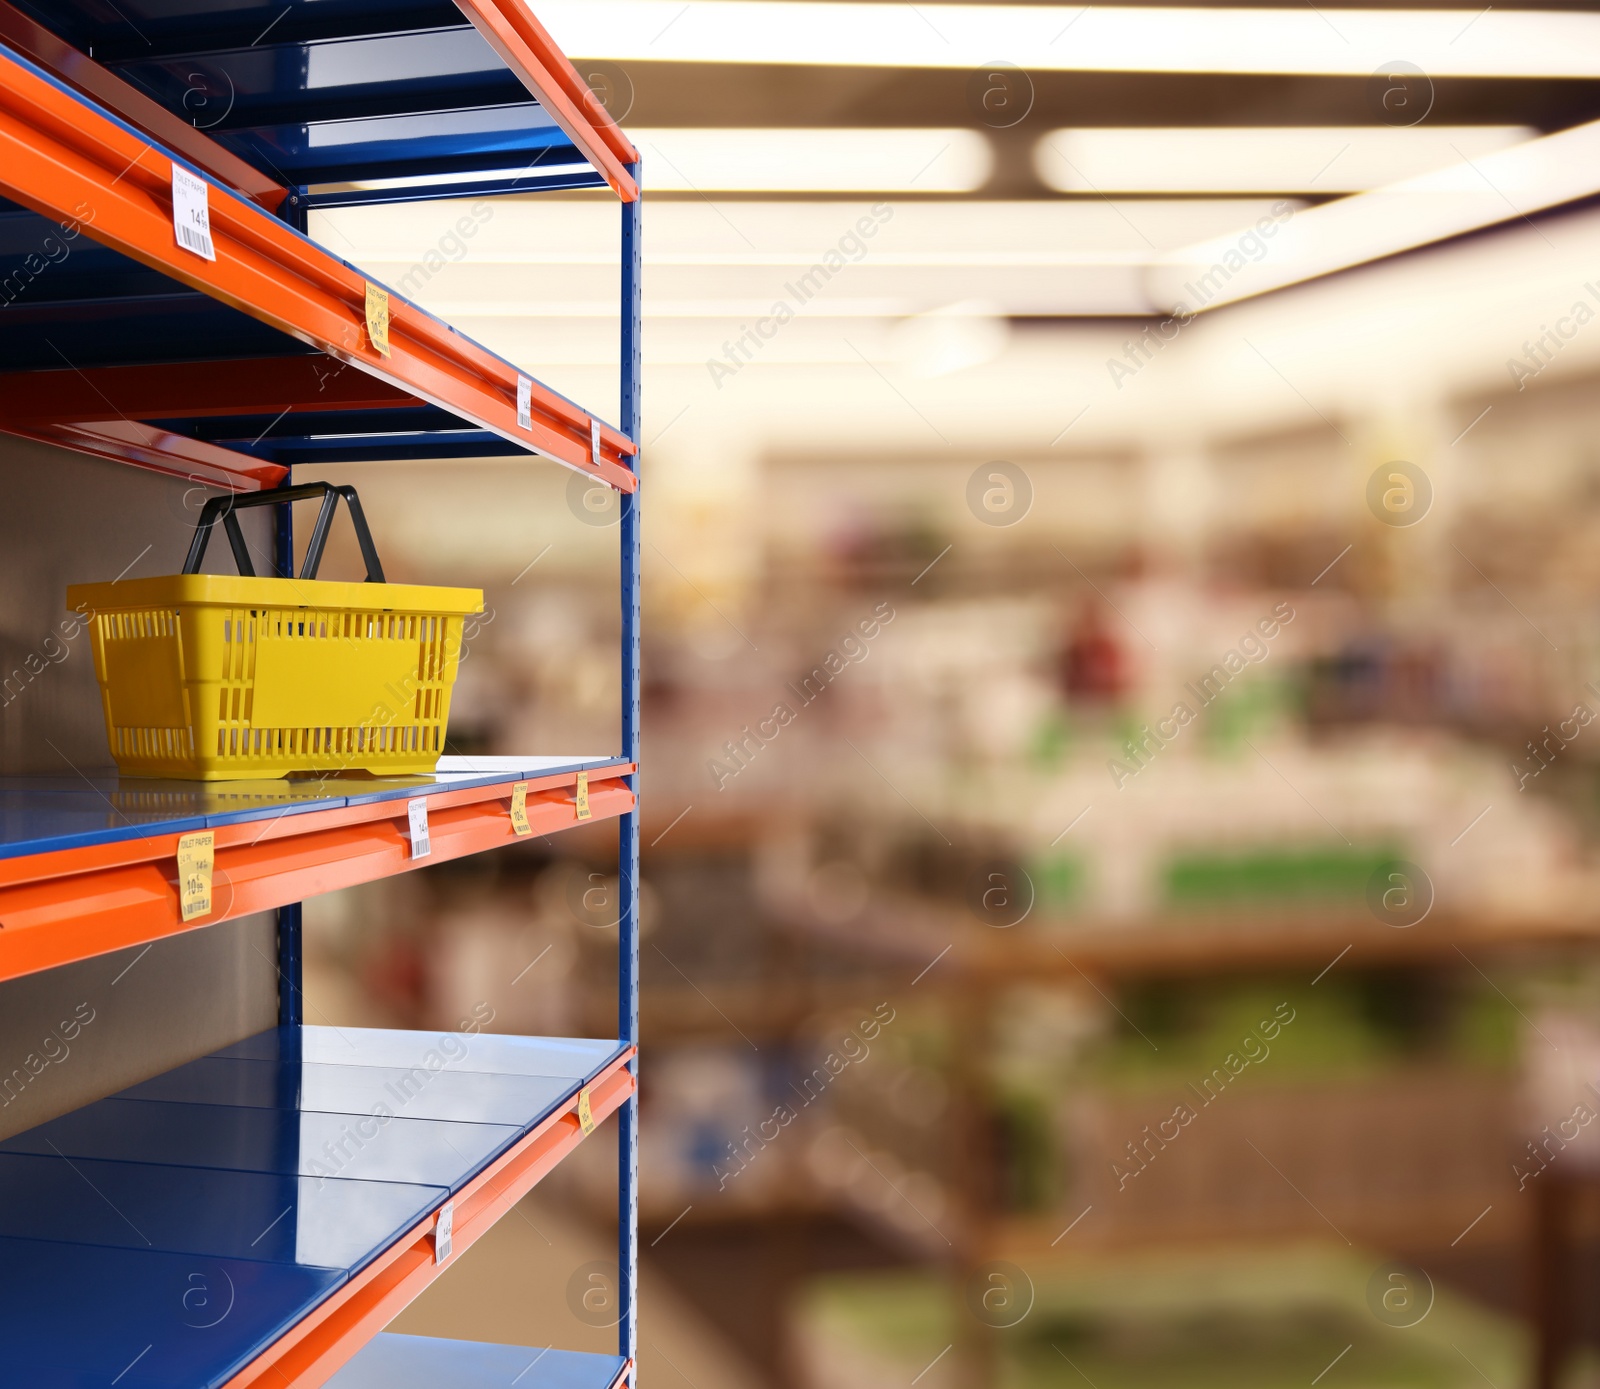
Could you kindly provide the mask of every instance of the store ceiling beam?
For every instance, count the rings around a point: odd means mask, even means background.
[[[19,52],[62,81],[149,134],[222,183],[236,189],[269,210],[276,210],[287,196],[289,190],[228,150],[3,0],[0,0],[0,42]]]
[[[1336,75],[1363,79],[1394,69],[1397,52],[1433,80],[1464,77],[1592,79],[1600,75],[1600,16],[1584,12],[1502,8],[1341,7],[1337,24],[1313,6],[935,3],[918,6],[869,0],[541,0],[541,10],[569,54],[621,63],[673,61],[746,65],[950,69],[985,74],[972,55],[1003,52],[1008,60],[988,63],[1001,73],[1079,72]]]
[[[951,124],[952,114],[970,112],[969,71],[959,69],[731,64],[651,61],[625,64],[632,101],[629,130],[654,168],[656,163],[640,130],[652,127],[773,128],[791,126],[939,127]],[[1025,90],[1033,99],[1026,117],[1014,127],[985,130],[999,151],[1002,176],[1011,150],[1017,153],[1019,173],[1030,174],[1028,151],[1039,131],[1055,128],[1152,123],[1192,126],[1352,125],[1374,122],[1368,77],[1041,71],[1029,68]],[[1591,83],[1527,78],[1458,78],[1437,82],[1427,124],[1526,124],[1550,132],[1600,115],[1600,95]],[[1054,196],[1030,177],[1035,196]]]
[[[173,232],[172,156],[10,52],[0,48],[0,194],[64,225],[75,225],[105,245],[406,392],[627,492],[638,484],[628,461],[638,450],[620,431],[601,425],[599,458],[591,457],[590,413],[541,384],[530,380],[528,425],[518,421],[518,370],[396,294],[389,297],[389,356],[378,353],[366,330],[367,278],[240,195],[212,186],[208,195],[214,262],[180,247]]]

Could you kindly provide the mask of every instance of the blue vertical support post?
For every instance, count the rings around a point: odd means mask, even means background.
[[[303,1023],[303,1005],[302,904],[292,903],[279,908],[277,914],[277,943],[278,1013],[280,1025]],[[284,503],[271,509],[274,521],[273,554],[274,574],[288,579],[294,575],[294,550],[292,505]],[[304,234],[308,228],[304,187],[292,189],[281,211],[281,218]],[[280,489],[292,486],[292,469],[279,482]]]
[[[301,1023],[303,1019],[302,1004],[302,904],[293,902],[277,910],[277,943],[278,1013],[280,1025]],[[294,557],[292,507],[288,502],[270,508],[274,519],[273,566],[276,576],[286,578],[293,576]],[[291,485],[292,475],[287,472],[278,486],[285,489]]]
[[[622,755],[637,765],[640,757],[640,492],[622,495],[620,520]],[[622,203],[620,325],[621,428],[637,446],[641,437],[642,305],[641,205],[638,200]],[[637,1045],[639,1038],[640,957],[639,952],[639,774],[630,777],[636,805],[619,823],[619,1036],[623,1042]],[[619,1354],[634,1362],[637,1358],[638,1137],[638,1092],[624,1104],[619,1116]],[[635,181],[639,180],[640,164],[629,166]],[[630,1064],[637,1079],[638,1058]],[[636,475],[642,456],[635,454]]]

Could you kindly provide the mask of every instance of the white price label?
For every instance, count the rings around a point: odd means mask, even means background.
[[[453,1231],[453,1203],[446,1203],[437,1213],[434,1237],[435,1265],[441,1264],[450,1257],[452,1251]]]
[[[517,382],[517,421],[519,426],[525,428],[531,428],[531,378],[519,375]]]
[[[429,856],[431,849],[429,834],[427,802],[421,798],[412,800],[408,804],[409,829],[412,859],[420,859]]]
[[[172,171],[173,222],[177,243],[185,249],[210,261],[216,260],[209,219],[209,188],[206,182],[174,163]]]
[[[591,435],[591,461],[597,466],[602,462],[601,427],[599,421],[591,417],[590,431]]]

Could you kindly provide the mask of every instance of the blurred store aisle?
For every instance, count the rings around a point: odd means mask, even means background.
[[[569,1217],[550,1198],[534,1195],[517,1207],[518,1219],[504,1219],[396,1320],[391,1331],[597,1352],[612,1350],[615,1332],[610,1326],[589,1324],[607,1320],[603,1294],[591,1298],[592,1310],[583,1312],[583,1288],[611,1286],[587,1281],[615,1256],[610,1233]],[[666,1389],[686,1383],[694,1389],[764,1389],[764,1381],[672,1290],[667,1280],[642,1259],[640,1267],[640,1381]]]

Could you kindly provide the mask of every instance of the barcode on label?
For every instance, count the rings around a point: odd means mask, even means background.
[[[186,922],[211,914],[213,905],[212,898],[215,855],[215,831],[200,831],[180,836],[177,843],[177,861],[181,919]]]
[[[437,1213],[434,1231],[434,1246],[435,1264],[441,1264],[450,1257],[453,1247],[453,1203],[447,1202]]]
[[[208,260],[216,260],[209,219],[209,188],[205,181],[174,164],[172,170],[173,225],[177,242],[183,248]]]
[[[408,823],[410,846],[410,858],[419,859],[429,856],[431,851],[427,801],[421,797],[408,802]]]
[[[531,428],[531,378],[519,375],[517,382],[517,421],[519,426],[525,428]]]

